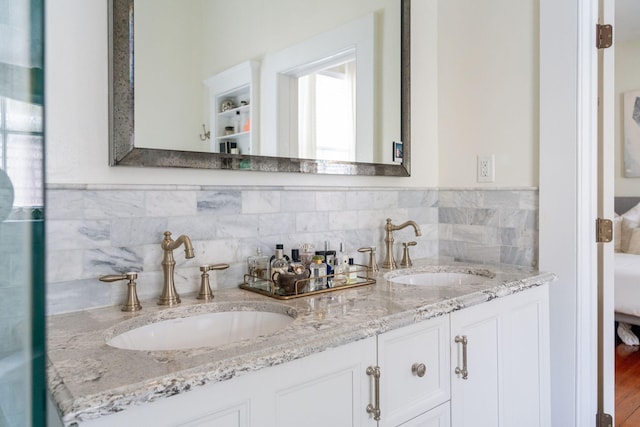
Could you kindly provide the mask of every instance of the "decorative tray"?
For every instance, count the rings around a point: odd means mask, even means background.
[[[302,278],[285,282],[270,280],[247,274],[244,275],[244,283],[239,285],[240,288],[281,300],[285,300],[341,290],[356,287],[374,284],[376,283],[375,279],[369,278],[367,267],[358,265],[355,272],[357,276],[356,279],[346,280],[346,273],[334,274],[323,276]],[[320,287],[314,287],[318,280],[328,283]]]

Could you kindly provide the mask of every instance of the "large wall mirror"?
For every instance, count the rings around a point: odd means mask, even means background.
[[[126,166],[177,167],[359,175],[409,176],[411,152],[410,137],[410,0],[325,0],[321,2],[301,2],[297,0],[110,0],[110,164]]]

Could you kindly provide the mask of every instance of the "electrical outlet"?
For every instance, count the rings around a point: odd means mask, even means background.
[[[482,156],[478,155],[477,158],[477,182],[482,182],[489,183],[495,181],[494,160],[494,155]]]

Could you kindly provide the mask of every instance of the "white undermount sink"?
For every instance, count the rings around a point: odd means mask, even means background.
[[[286,314],[263,311],[222,311],[166,320],[141,326],[122,333],[111,338],[106,343],[110,346],[122,349],[154,351],[161,350],[181,350],[205,347],[215,347],[273,333],[287,326],[296,319]]]
[[[449,272],[415,272],[417,273],[385,277],[390,281],[394,283],[422,286],[437,286],[460,285],[479,283],[483,282],[492,278],[492,275],[471,273]]]

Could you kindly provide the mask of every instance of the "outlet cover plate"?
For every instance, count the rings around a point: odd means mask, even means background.
[[[477,182],[482,183],[490,183],[495,182],[494,155],[477,155]]]

